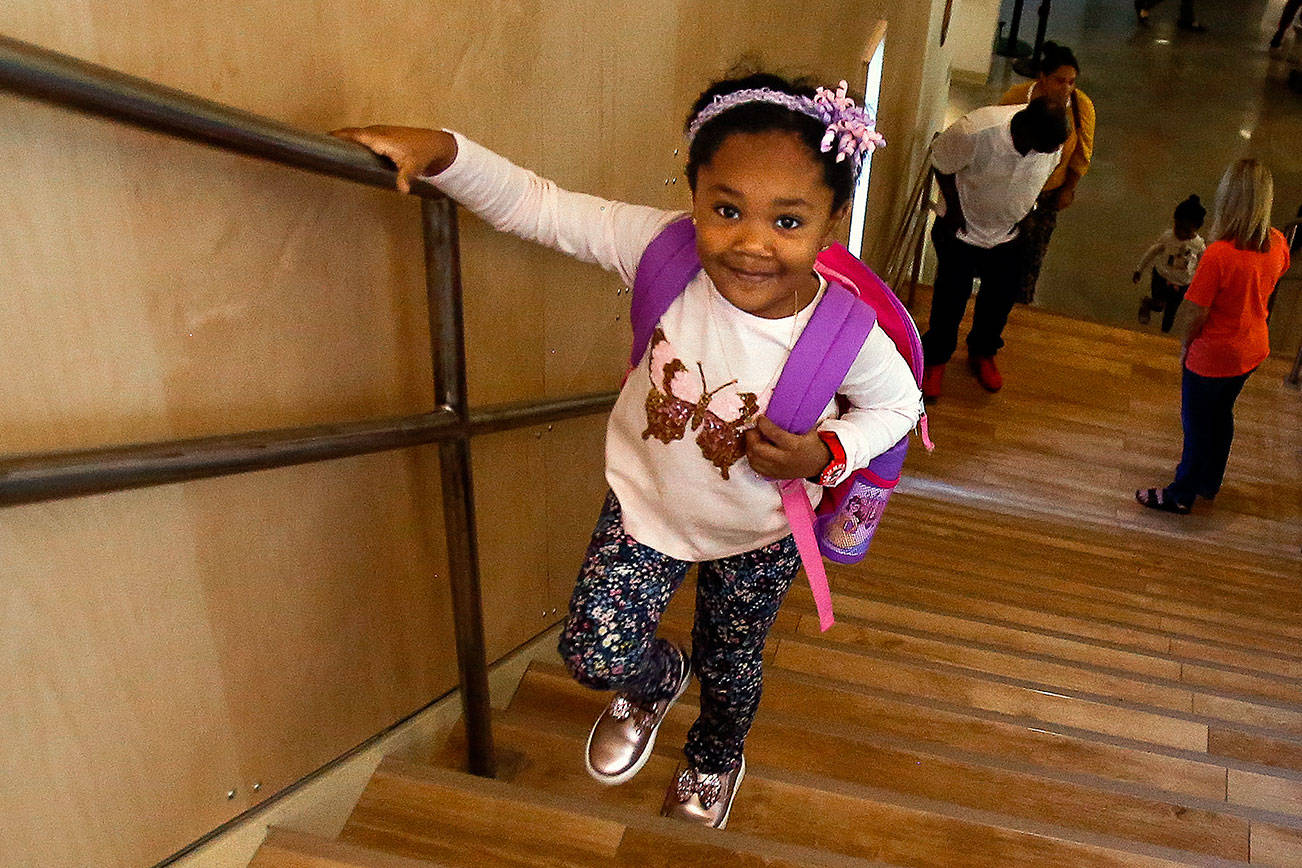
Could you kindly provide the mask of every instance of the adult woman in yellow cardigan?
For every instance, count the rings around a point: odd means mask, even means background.
[[[1017,292],[1017,300],[1027,304],[1033,300],[1042,262],[1056,223],[1058,211],[1069,206],[1074,198],[1077,184],[1089,168],[1094,148],[1095,112],[1093,102],[1075,86],[1080,67],[1070,48],[1046,41],[1042,48],[1040,72],[1036,80],[1010,88],[999,101],[1001,105],[1022,104],[1041,96],[1066,104],[1071,129],[1062,149],[1060,162],[1046,183],[1034,207],[1020,225],[1024,241],[1024,262]]]

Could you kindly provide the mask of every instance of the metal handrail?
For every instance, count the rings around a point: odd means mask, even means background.
[[[360,145],[328,135],[304,131],[283,123],[21,41],[0,34],[0,87],[9,91],[178,138],[380,188],[395,189],[395,173],[391,165]],[[441,197],[441,193],[425,181],[416,181],[411,192],[424,197]]]
[[[496,769],[491,728],[469,441],[475,435],[591,414],[612,408],[616,392],[471,409],[467,399],[462,302],[455,205],[430,184],[418,180],[411,192],[420,196],[433,362],[435,409],[425,414],[98,449],[21,455],[0,460],[0,507],[232,474],[437,443],[459,675],[467,735],[469,771],[492,777]],[[179,138],[374,187],[396,190],[396,174],[390,164],[361,146],[291,126],[0,35],[0,89]]]
[[[455,438],[531,426],[606,411],[612,406],[614,393],[593,393],[552,401],[493,405],[471,410],[465,424],[448,407],[422,414],[356,422],[270,430],[179,440],[60,452],[29,454],[0,458],[0,507],[34,503],[256,471],[449,441]]]
[[[921,168],[915,179],[898,223],[893,231],[883,270],[884,279],[897,295],[901,295],[901,287],[907,270],[909,274],[908,288],[903,297],[906,307],[912,307],[920,275],[927,224],[927,216],[931,209],[932,187],[931,155],[937,135],[933,135],[922,155]]]

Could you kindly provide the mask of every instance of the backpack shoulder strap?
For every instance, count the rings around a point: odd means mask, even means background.
[[[837,283],[829,283],[825,293],[792,350],[776,384],[765,415],[781,427],[794,433],[805,433],[813,427],[843,381],[876,321],[876,315],[872,308],[859,300],[854,293]]]
[[[695,227],[687,216],[670,224],[651,241],[640,259],[634,281],[630,313],[633,331],[633,341],[630,353],[629,369],[636,367],[645,352],[657,322],[702,267],[696,252],[695,239]]]
[[[878,323],[890,338],[913,372],[916,382],[921,383],[923,372],[923,355],[920,337],[915,323],[905,306],[883,280],[841,244],[834,243],[821,253],[816,260],[815,269],[829,281],[837,281],[848,287],[876,312]]]
[[[815,263],[815,269],[827,279],[841,281],[857,292],[860,298],[875,310],[878,323],[895,345],[897,350],[909,365],[916,382],[920,387],[924,371],[924,359],[920,336],[915,322],[903,303],[883,280],[842,245],[834,243],[821,253]],[[927,415],[924,410],[919,421],[919,430],[924,447],[929,452],[935,448],[930,439]]]

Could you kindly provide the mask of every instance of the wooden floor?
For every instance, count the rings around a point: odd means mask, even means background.
[[[913,449],[907,469],[905,491],[1004,512],[1028,510],[1053,514],[1068,522],[1153,532],[1166,541],[1160,547],[1181,546],[1186,539],[1223,543],[1236,550],[1271,555],[1297,555],[1302,548],[1302,396],[1283,382],[1293,358],[1280,354],[1267,360],[1248,380],[1236,409],[1236,434],[1223,489],[1210,510],[1201,502],[1193,514],[1180,520],[1139,508],[1133,499],[1134,489],[1169,484],[1180,457],[1182,438],[1179,414],[1180,370],[1177,339],[1157,332],[1124,329],[1059,316],[1019,305],[1012,313],[998,361],[1007,385],[997,394],[986,393],[969,373],[962,347],[947,367],[944,397],[928,409],[937,450],[932,456]]]
[[[763,707],[747,745],[748,773],[725,833],[695,828],[655,816],[698,702],[694,688],[673,708],[645,770],[625,786],[604,789],[586,777],[581,756],[588,729],[607,698],[575,685],[557,663],[533,664],[495,727],[504,779],[489,782],[463,775],[457,738],[419,764],[389,760],[377,772],[337,842],[275,830],[252,864],[258,868],[447,865],[1035,866],[1302,865],[1302,434],[1299,393],[1283,386],[1284,360],[1270,362],[1251,378],[1238,406],[1238,429],[1225,488],[1214,504],[1185,518],[1146,512],[1132,501],[1133,488],[1168,482],[1179,452],[1178,373],[1172,340],[1018,309],[1000,362],[1008,381],[1003,393],[985,395],[956,357],[942,400],[930,409],[936,454],[916,450],[867,561],[832,571],[838,625],[820,635],[808,588],[798,585],[789,596],[769,643]],[[687,638],[692,595],[680,592],[664,619],[665,635]]]

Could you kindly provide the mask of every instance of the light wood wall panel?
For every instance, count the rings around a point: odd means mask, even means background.
[[[0,312],[6,324],[0,367],[17,375],[0,380],[0,442],[7,453],[83,447],[420,411],[430,405],[430,369],[417,206],[399,197],[124,128],[11,96],[0,96],[1,195],[9,205],[0,243]]]
[[[419,449],[3,511],[0,515],[0,662],[5,781],[0,841],[7,863],[65,866],[150,864],[424,705],[455,683],[441,521],[429,505],[438,503],[437,458],[432,449]]]
[[[1,745],[6,782],[0,849],[8,859],[51,865],[144,865],[164,856],[444,691],[455,679],[434,449],[427,448],[0,512]],[[432,402],[418,213],[414,200],[184,144],[0,93],[0,194],[8,208],[0,240],[0,454],[74,448],[417,412]],[[828,81],[859,78],[862,41],[876,18],[890,20],[881,125],[892,144],[878,155],[868,237],[885,235],[918,141],[934,127],[945,75],[936,37],[941,3],[850,2],[470,0],[212,4],[190,0],[14,2],[0,6],[0,32],[311,130],[379,121],[454,127],[570,188],[666,207],[688,206],[680,142],[682,115],[700,88],[744,55]],[[479,405],[616,388],[626,354],[628,297],[608,274],[490,231],[467,215],[462,234],[471,399]],[[533,636],[562,613],[604,490],[600,416],[483,438],[473,447],[489,651],[496,657]]]

